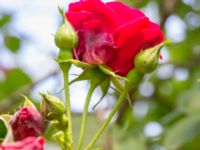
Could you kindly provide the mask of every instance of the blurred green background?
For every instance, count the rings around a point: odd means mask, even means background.
[[[159,65],[154,73],[147,75],[137,90],[131,92],[132,107],[126,102],[123,104],[114,120],[117,124],[112,124],[108,130],[99,141],[97,145],[103,147],[107,150],[200,150],[200,82],[197,81],[200,77],[200,0],[120,0],[129,5],[140,9],[153,21],[159,23],[167,38],[172,39],[172,43],[162,49],[163,59],[159,61]],[[45,1],[35,0],[28,2],[25,0],[0,0],[0,114],[7,113],[13,113],[24,102],[20,95],[22,93],[28,95],[37,106],[40,101],[39,92],[50,92],[62,98],[63,94],[59,91],[63,86],[59,70],[57,64],[53,61],[58,51],[54,44],[53,35],[60,24],[61,18],[57,10],[57,5],[63,6],[67,11],[67,3],[73,2],[73,0],[66,2],[62,0],[53,1],[43,0]],[[91,114],[88,123],[88,133],[84,144],[87,144],[89,139],[93,136],[98,127],[114,103],[115,95],[112,91],[104,99],[100,106],[93,111],[90,109]],[[74,131],[77,136],[80,123],[80,116],[84,102],[82,99],[88,88],[87,83],[81,83],[81,86],[78,84],[71,88],[72,96],[75,97],[72,103],[72,109],[74,113]],[[4,137],[6,131],[2,123],[0,123],[0,140]],[[100,96],[98,89],[92,100],[91,109]],[[56,132],[52,129],[47,131],[46,135],[49,140],[51,138],[50,133]],[[50,146],[46,149],[58,149],[55,144],[50,142]],[[71,74],[80,72],[80,69],[72,68]]]

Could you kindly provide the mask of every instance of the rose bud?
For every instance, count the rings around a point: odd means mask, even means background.
[[[42,137],[34,138],[36,137],[28,137],[24,139],[24,140],[9,144],[4,144],[0,145],[0,150],[44,150],[44,145],[45,139]]]
[[[41,107],[42,110],[41,111],[43,115],[43,116],[47,117],[48,120],[48,117],[54,117],[51,119],[59,117],[65,113],[65,107],[63,102],[58,98],[54,96],[47,94],[39,94],[43,97]]]
[[[63,102],[58,98],[54,96],[47,94],[41,94],[42,98],[43,97],[41,105],[41,111],[44,117],[49,120],[51,121],[54,120],[54,121],[57,120],[62,127],[66,127],[67,125],[67,118],[65,114],[65,106]]]
[[[136,69],[142,73],[150,73],[154,71],[157,66],[159,58],[160,58],[160,51],[163,46],[163,44],[161,44],[155,47],[151,48],[150,48],[140,52],[136,57],[135,60],[135,65]]]
[[[134,68],[134,59],[137,54],[143,49],[147,49],[155,46],[163,42],[164,38],[163,34],[159,26],[155,23],[154,23],[139,10],[127,6],[120,2],[109,2],[105,3],[100,0],[80,0],[80,1],[72,3],[69,6],[68,12],[66,12],[66,16],[69,21],[73,26],[79,37],[79,42],[77,47],[73,49],[73,54],[75,59],[91,64],[99,64],[104,65],[109,68],[118,75],[125,76]]]
[[[28,106],[24,106],[20,108],[20,110],[15,113],[12,118],[10,123],[13,133],[14,139],[18,141],[18,140],[22,140],[26,138],[27,137],[36,137],[42,135],[42,134],[44,131],[44,122],[43,118],[39,112],[33,107]]]
[[[74,30],[70,23],[65,19],[64,23],[60,26],[55,35],[55,43],[58,48],[63,49],[71,50],[76,47],[78,42],[78,38],[77,34]]]

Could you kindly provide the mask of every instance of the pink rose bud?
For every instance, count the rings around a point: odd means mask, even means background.
[[[37,138],[33,137],[29,137],[25,139],[21,141],[19,141],[11,144],[3,145],[5,144],[1,145],[0,146],[0,150],[42,150],[44,149],[44,145],[45,139],[42,137]]]
[[[20,110],[15,113],[12,118],[10,123],[12,128],[14,139],[18,141],[18,140],[22,140],[28,137],[36,137],[42,135],[42,134],[44,131],[44,121],[40,113],[33,107],[27,106],[23,106],[25,107],[20,108]]]

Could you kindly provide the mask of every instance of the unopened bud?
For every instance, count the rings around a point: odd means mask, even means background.
[[[78,40],[78,36],[77,34],[70,23],[66,20],[65,20],[63,24],[60,26],[55,35],[55,43],[58,48],[63,49],[71,50],[77,46]]]
[[[28,106],[24,106],[20,108],[20,110],[15,113],[12,118],[10,124],[12,128],[14,139],[18,141],[18,140],[22,140],[28,137],[36,137],[42,135],[42,132],[43,134],[45,128],[44,127],[44,122],[43,118],[39,112],[34,107]]]
[[[33,137],[28,137],[23,140],[19,141],[9,144],[4,144],[0,145],[0,149],[3,150],[44,150],[44,145],[45,139],[42,137],[37,137],[39,138]]]
[[[140,52],[136,57],[135,60],[135,68],[139,71],[143,73],[150,73],[154,71],[157,66],[160,55],[160,49],[162,48],[163,44],[161,44],[152,48],[150,48]]]
[[[65,112],[65,106],[63,102],[58,98],[54,96],[47,94],[41,94],[42,98],[43,96],[41,107],[43,116],[50,120],[57,119],[61,117],[62,117],[62,116]]]

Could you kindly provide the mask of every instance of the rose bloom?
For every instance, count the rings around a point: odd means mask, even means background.
[[[34,108],[29,106],[25,106],[25,107],[20,108],[20,110],[15,113],[12,118],[10,124],[12,128],[14,138],[16,141],[25,139],[27,137],[34,137],[42,135],[42,134],[44,131],[44,122],[43,118],[39,112]]]
[[[134,9],[119,2],[112,2],[104,3],[99,0],[81,0],[78,2],[72,3],[69,5],[69,9],[66,16],[69,21],[73,26],[77,32],[79,36],[79,43],[77,47],[73,50],[74,58],[91,64],[102,64],[108,67],[117,74],[122,76],[126,76],[129,71],[134,67],[134,58],[140,51],[154,46],[163,42],[164,37],[158,25],[150,21],[140,10]]]
[[[45,139],[42,137],[37,138],[33,137],[29,137],[21,141],[19,141],[11,144],[7,144],[3,145],[5,144],[0,145],[0,150],[42,150],[44,149],[44,145]]]

